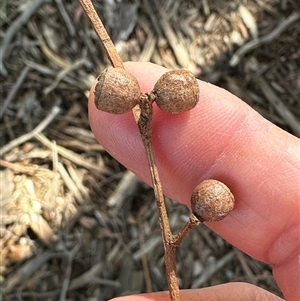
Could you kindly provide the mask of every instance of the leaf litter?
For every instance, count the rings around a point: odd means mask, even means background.
[[[92,28],[77,1],[38,1],[8,2],[1,7],[2,26],[1,61],[1,138],[0,150],[1,262],[1,292],[4,300],[107,300],[116,296],[167,289],[164,273],[163,250],[157,214],[152,190],[115,160],[98,144],[90,130],[88,122],[86,96],[91,83],[109,63]],[[114,41],[123,60],[150,61],[168,68],[189,68],[197,77],[223,87],[240,97],[266,118],[290,133],[299,136],[300,58],[299,4],[295,1],[249,1],[240,6],[240,1],[178,1],[130,1],[94,1],[95,5]],[[194,288],[234,281],[243,281],[255,284],[281,296],[280,292],[273,278],[270,266],[255,260],[233,247],[202,224],[191,233],[178,252],[178,271],[181,288]],[[186,222],[189,212],[180,205],[168,200],[171,227],[176,231]],[[111,20],[120,20],[118,26]]]

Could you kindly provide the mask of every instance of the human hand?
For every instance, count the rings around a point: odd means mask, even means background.
[[[236,202],[234,210],[223,220],[215,223],[205,223],[213,230],[235,246],[255,258],[273,265],[274,276],[287,301],[299,300],[299,208],[299,139],[285,132],[266,120],[239,99],[228,92],[210,84],[199,81],[200,91],[200,99],[198,105],[189,112],[176,115],[167,114],[154,106],[152,139],[159,172],[165,195],[190,207],[190,195],[198,183],[207,178],[213,178],[224,182],[233,192]],[[110,154],[150,185],[151,180],[144,148],[138,129],[131,112],[119,115],[110,114],[97,110],[94,104],[94,83],[89,98],[89,115],[91,127],[97,139]],[[237,283],[231,283],[203,289],[181,291],[181,300],[237,300],[241,301],[260,300],[282,300],[264,290],[249,284]],[[150,92],[156,81],[167,69],[148,63],[126,63],[125,68],[135,76],[139,82],[142,92]],[[169,300],[169,294],[165,292],[118,298],[114,300],[148,301],[153,300],[160,301]]]

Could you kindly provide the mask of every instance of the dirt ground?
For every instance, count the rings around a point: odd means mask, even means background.
[[[90,23],[84,14],[78,1],[46,0],[13,0],[0,3],[1,29],[0,66],[1,93],[0,124],[1,133],[0,148],[1,254],[0,277],[2,300],[107,300],[116,296],[167,289],[164,273],[163,249],[153,191],[108,154],[96,141],[89,127],[87,111],[87,94],[93,80],[109,62]],[[274,124],[299,137],[300,61],[300,6],[297,0],[236,1],[174,0],[157,1],[131,0],[96,0],[94,4],[124,61],[149,61],[170,68],[188,68],[199,78],[224,88],[237,95]],[[233,247],[202,224],[193,231],[178,250],[178,274],[181,288],[195,288],[235,281],[249,282],[282,296],[273,278],[270,266],[255,260]],[[171,226],[174,231],[180,229],[189,216],[188,209],[167,199]]]

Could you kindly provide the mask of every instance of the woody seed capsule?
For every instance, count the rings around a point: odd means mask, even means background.
[[[205,180],[196,187],[192,194],[191,198],[191,202],[192,212],[201,222],[206,221],[212,222],[221,220],[229,214],[232,210],[234,206],[234,197],[227,186],[221,182],[216,180],[208,179],[210,180]]]
[[[120,68],[115,68],[111,67],[104,70],[100,75],[97,82],[95,89],[95,104],[98,109],[107,112],[115,114],[121,114],[130,111],[133,107],[139,103],[140,95],[141,94],[139,84],[134,76],[124,69]]]
[[[157,103],[158,107],[167,112],[176,114],[184,112],[189,110],[196,106],[199,100],[199,87],[197,81],[195,77],[190,71],[181,69],[170,71],[162,75],[156,83],[152,92],[154,94],[156,103]]]

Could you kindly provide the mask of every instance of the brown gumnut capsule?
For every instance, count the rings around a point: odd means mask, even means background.
[[[159,108],[167,112],[176,114],[184,112],[189,110],[195,107],[199,100],[199,87],[196,79],[194,75],[189,71],[180,69],[170,71],[162,75],[156,83],[152,92],[155,96],[155,100]]]
[[[234,206],[234,197],[227,186],[221,182],[213,179],[208,179],[210,180],[205,180],[196,187],[192,194],[191,199],[191,203],[192,213],[202,222],[207,221],[211,222],[220,220],[227,216],[232,210]]]
[[[111,67],[106,69],[102,72],[98,78],[98,82],[95,88],[95,97],[94,99],[96,107],[100,110],[111,113],[116,114],[121,114],[130,111],[133,107],[139,103],[140,95],[141,94],[140,89],[138,82],[134,76],[124,69],[120,68],[115,68]]]

